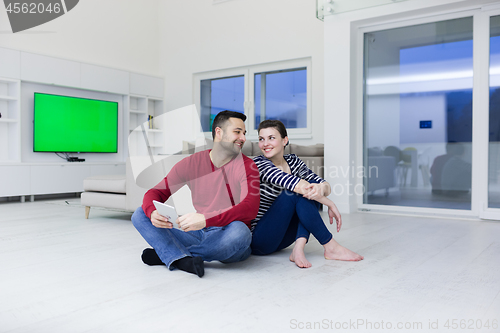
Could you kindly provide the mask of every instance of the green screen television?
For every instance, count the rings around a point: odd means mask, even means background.
[[[117,153],[118,143],[118,103],[114,102],[41,93],[34,93],[34,129],[33,152],[60,152],[111,153]]]

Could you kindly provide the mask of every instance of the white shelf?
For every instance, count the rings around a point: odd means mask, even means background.
[[[0,95],[0,100],[16,101],[19,99],[16,97],[10,96]]]
[[[145,131],[149,133],[161,133],[164,132],[160,129],[150,129],[146,128]],[[139,129],[135,128],[133,129],[129,129],[129,132],[142,132],[142,129],[138,128]]]
[[[137,114],[146,114],[146,111],[131,109],[130,108],[130,113]]]
[[[0,120],[1,127],[0,136],[0,163],[6,163],[8,164],[22,161],[20,152],[21,142],[20,111],[20,81],[4,78],[0,78],[0,113],[2,117]]]
[[[19,121],[17,119],[5,118],[0,118],[0,123],[15,123]]]
[[[0,78],[0,82],[9,83],[17,83],[18,81],[17,79],[5,78]]]
[[[163,113],[163,100],[160,98],[130,94],[128,97],[128,133],[129,137],[127,141],[129,154],[131,156],[136,156],[147,155],[149,148],[153,149],[153,154],[156,155],[163,152],[164,142],[161,116]],[[148,128],[152,122],[148,120],[149,116],[153,116],[152,123],[153,129]],[[148,137],[146,140],[142,134],[143,128]],[[148,146],[146,142],[150,143]]]

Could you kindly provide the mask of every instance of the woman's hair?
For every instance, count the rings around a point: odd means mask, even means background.
[[[259,134],[261,129],[270,128],[275,128],[280,134],[282,138],[288,137],[287,132],[287,131],[284,125],[281,121],[277,120],[264,120],[259,124],[258,131]]]

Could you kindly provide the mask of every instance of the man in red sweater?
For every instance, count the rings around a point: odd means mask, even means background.
[[[251,240],[250,223],[257,215],[260,200],[259,191],[259,172],[253,160],[242,154],[241,149],[246,140],[245,114],[229,111],[222,111],[214,119],[212,133],[214,141],[213,149],[196,153],[178,162],[161,182],[145,194],[142,207],[138,208],[132,216],[132,221],[135,227],[152,247],[144,250],[142,256],[143,262],[149,265],[166,265],[171,270],[177,268],[202,277],[204,273],[204,261],[218,260],[224,263],[236,262],[247,259],[251,252],[250,246]],[[173,223],[158,213],[153,204],[153,200],[164,202],[185,184],[190,188],[194,206],[197,212],[189,213],[179,217],[176,222],[180,229],[173,228]]]

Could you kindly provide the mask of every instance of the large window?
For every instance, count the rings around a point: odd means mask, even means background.
[[[267,72],[255,74],[254,78],[255,114],[255,128],[258,128],[258,124],[262,121],[268,119],[276,119],[282,121],[285,126],[289,129],[296,128],[307,128],[307,68],[301,68],[275,72]]]
[[[256,129],[261,121],[267,119],[277,119],[282,121],[287,128],[290,137],[306,137],[311,135],[311,95],[310,91],[311,81],[311,71],[310,58],[290,61],[195,74],[194,85],[195,95],[194,93],[195,103],[200,111],[200,120],[204,132],[210,132],[213,119],[220,111],[227,110],[241,112],[247,115],[247,130],[250,137],[257,137]]]

